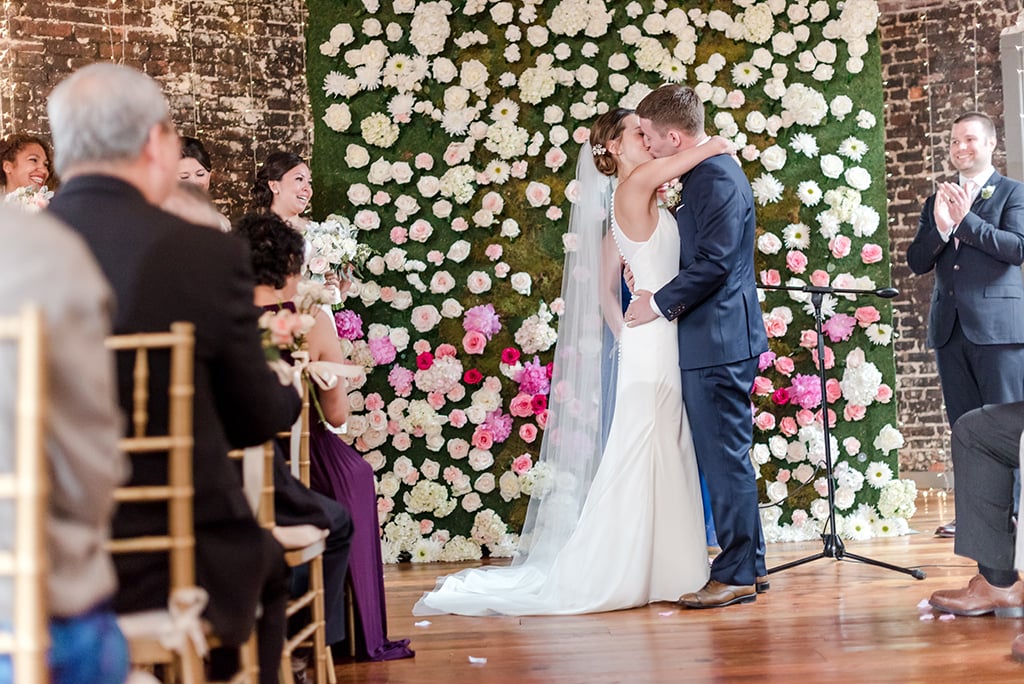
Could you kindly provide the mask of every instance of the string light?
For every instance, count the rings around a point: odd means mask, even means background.
[[[194,137],[201,138],[203,132],[200,128],[199,123],[199,94],[197,86],[199,79],[196,67],[193,35],[195,31],[191,0],[186,0],[186,8],[188,24],[186,31],[190,65],[189,72],[189,87],[192,100],[193,110],[192,130]]]
[[[11,130],[14,126],[14,104],[15,100],[14,93],[15,82],[13,71],[14,54],[11,45],[12,38],[10,32],[10,0],[3,0],[3,16],[0,22],[0,69],[6,66],[6,75],[0,75],[0,126],[4,130]],[[9,107],[4,107],[3,99],[6,94],[9,98]]]
[[[249,0],[244,3],[246,30],[246,64],[248,75],[246,110],[244,114],[244,118],[250,129],[250,151],[253,163],[253,178],[258,171],[258,162],[256,150],[256,116],[253,110],[254,102],[254,81],[252,61],[253,50],[252,46],[253,28]]]

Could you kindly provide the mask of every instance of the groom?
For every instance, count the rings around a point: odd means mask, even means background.
[[[703,162],[681,178],[684,187],[675,213],[681,238],[679,274],[656,293],[640,290],[626,312],[627,326],[643,325],[659,316],[677,320],[683,397],[689,418],[698,462],[707,481],[720,550],[713,563],[709,582],[699,591],[682,595],[679,602],[691,608],[712,608],[756,600],[756,591],[768,589],[764,560],[764,542],[759,517],[756,478],[749,456],[753,436],[750,395],[760,353],[769,349],[755,286],[754,257],[755,212],[750,184],[734,158],[721,154]],[[671,84],[651,92],[636,109],[649,151],[658,158],[705,143],[703,103],[697,94],[687,86]]]

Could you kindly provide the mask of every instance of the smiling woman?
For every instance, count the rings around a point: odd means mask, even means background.
[[[15,134],[6,138],[0,145],[0,183],[7,193],[26,186],[35,191],[45,186],[50,176],[50,156],[47,144],[38,137],[24,134]]]
[[[269,212],[275,214],[296,229],[301,230],[307,225],[308,219],[302,217],[312,196],[311,173],[305,161],[297,154],[284,151],[270,153],[258,172],[252,190],[252,201],[253,209],[258,212]]]

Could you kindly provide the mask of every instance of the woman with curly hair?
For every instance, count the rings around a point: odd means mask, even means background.
[[[47,144],[40,138],[26,134],[13,134],[0,142],[0,182],[6,194],[24,187],[37,191],[44,188],[51,175],[50,168],[50,154]]]

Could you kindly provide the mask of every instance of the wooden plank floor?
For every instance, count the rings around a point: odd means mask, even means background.
[[[566,617],[430,617],[430,626],[418,627],[410,608],[422,592],[434,586],[435,578],[471,564],[387,565],[385,572],[391,637],[411,637],[416,658],[385,663],[338,663],[338,681],[405,684],[487,682],[631,683],[702,681],[858,682],[1017,681],[1024,679],[1024,668],[1009,657],[1011,640],[1024,630],[1024,621],[990,617],[922,620],[918,604],[935,590],[965,585],[977,567],[952,553],[953,541],[932,536],[935,526],[954,517],[952,497],[920,494],[917,513],[910,525],[920,533],[899,538],[846,543],[846,551],[898,565],[922,567],[928,575],[923,582],[893,571],[850,561],[821,559],[771,576],[772,588],[754,603],[715,610],[685,610],[667,602],[613,613]],[[768,545],[769,567],[820,552],[821,542]],[[470,664],[469,657],[488,659],[485,664]]]

